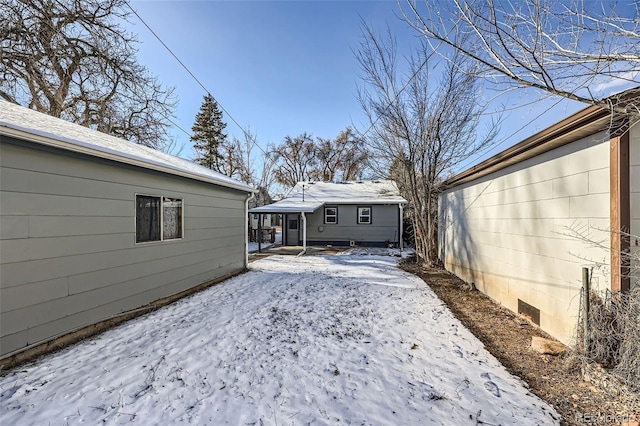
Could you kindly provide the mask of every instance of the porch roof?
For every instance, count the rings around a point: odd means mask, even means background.
[[[314,200],[306,201],[291,199],[283,199],[283,200],[267,205],[253,208],[248,210],[251,213],[303,213],[301,212],[311,213],[322,207],[326,203]]]

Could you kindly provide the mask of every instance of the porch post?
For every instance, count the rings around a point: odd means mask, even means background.
[[[261,253],[262,233],[262,213],[259,213],[258,216],[258,234],[257,238],[258,242],[258,253]]]
[[[402,253],[403,249],[403,207],[402,203],[399,203],[399,247]]]
[[[305,212],[302,212],[301,214],[302,220],[303,230],[302,228],[303,234],[303,252],[306,252],[307,238],[307,226]]]
[[[248,214],[248,210],[249,200],[254,194],[248,194],[245,203],[245,207],[244,211],[245,215],[245,227],[244,225],[245,233],[245,254],[244,267],[247,268],[248,266],[248,259],[249,257],[248,252],[250,237],[249,239],[250,228],[251,230],[250,221],[250,217]]]

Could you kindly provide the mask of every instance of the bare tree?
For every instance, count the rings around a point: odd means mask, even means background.
[[[394,38],[389,32],[385,38],[378,37],[369,27],[364,26],[361,44],[356,55],[363,73],[362,78],[366,87],[359,89],[359,99],[371,123],[371,129],[367,135],[367,141],[373,151],[372,164],[380,176],[392,176],[397,182],[403,196],[409,200],[412,224],[415,232],[415,244],[417,255],[423,262],[437,263],[437,202],[443,180],[451,173],[455,166],[483,148],[494,138],[497,132],[497,125],[492,126],[483,137],[479,137],[476,131],[483,108],[480,102],[478,82],[461,55],[457,54],[444,64],[442,74],[439,79],[430,75],[429,69],[435,68],[437,57],[430,57],[426,45],[408,59],[409,77],[398,71],[397,46]]]
[[[271,155],[277,165],[274,171],[276,181],[288,188],[293,188],[297,182],[310,180],[312,178],[314,169],[316,165],[316,148],[313,138],[308,133],[304,133],[293,138],[288,135],[280,145],[272,148]]]
[[[346,181],[355,180],[361,178],[366,168],[369,154],[361,140],[357,137],[351,128],[347,127],[334,139],[317,138],[316,143],[316,154],[317,166],[312,175],[314,179],[324,181]]]
[[[224,174],[231,177],[250,184],[253,179],[252,172],[249,165],[246,161],[246,148],[237,137],[233,137],[220,145],[219,150],[221,158],[219,162],[219,171]]]
[[[163,88],[144,66],[137,63],[135,47],[136,39],[122,28],[119,23],[128,17],[126,0],[0,0],[0,98],[147,146],[160,147],[168,140],[168,129],[175,102],[171,89]]]
[[[475,62],[484,76],[496,83],[503,83],[510,87],[531,87],[547,93],[590,104],[599,105],[612,111],[618,117],[637,119],[640,104],[623,97],[610,96],[618,89],[638,85],[640,73],[640,7],[639,2],[567,0],[536,0],[506,1],[452,0],[444,2],[437,0],[407,0],[402,8],[406,21],[423,35],[435,51],[453,50]]]

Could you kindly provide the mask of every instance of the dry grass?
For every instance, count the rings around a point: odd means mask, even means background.
[[[602,295],[591,291],[589,305],[588,347],[585,347],[582,333],[578,334],[580,344],[576,349],[579,354],[587,360],[609,369],[633,389],[640,391],[640,288],[636,288],[627,293],[612,293],[608,291]]]
[[[573,351],[557,357],[541,355],[533,351],[530,346],[532,336],[551,337],[526,320],[498,305],[477,290],[463,290],[464,282],[444,270],[423,267],[414,263],[405,263],[402,268],[421,277],[458,318],[512,374],[519,376],[527,383],[532,392],[552,405],[562,417],[562,425],[619,425],[627,419],[640,419],[640,394],[627,386],[616,376],[597,364],[586,362]]]

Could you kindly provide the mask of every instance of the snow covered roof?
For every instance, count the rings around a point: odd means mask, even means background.
[[[301,212],[312,212],[326,204],[404,204],[408,202],[400,194],[396,184],[391,180],[375,180],[369,181],[329,182],[299,182],[284,199],[272,204],[248,210],[253,213],[278,213]]]
[[[0,135],[9,136],[49,146],[133,165],[174,175],[185,177],[242,191],[255,192],[254,188],[244,183],[184,159],[112,136],[5,101],[0,101]]]

